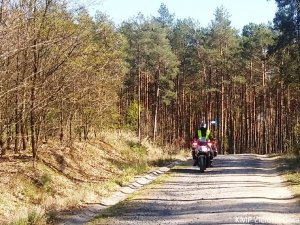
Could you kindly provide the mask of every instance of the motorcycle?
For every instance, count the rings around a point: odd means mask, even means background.
[[[213,156],[212,147],[211,149],[208,145],[208,142],[199,140],[193,140],[192,145],[192,152],[193,158],[197,163],[200,169],[200,172],[203,173],[206,168],[210,167],[212,162]]]

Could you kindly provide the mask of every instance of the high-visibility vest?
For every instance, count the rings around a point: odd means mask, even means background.
[[[210,130],[208,130],[207,129],[206,134],[205,138],[206,136],[206,140],[209,140],[210,132]],[[201,130],[198,130],[198,138],[201,138],[202,137],[202,133]]]

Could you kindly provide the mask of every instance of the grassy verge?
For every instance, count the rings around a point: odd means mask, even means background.
[[[282,175],[283,173],[283,175],[285,179],[289,184],[289,186],[295,197],[300,197],[300,156],[289,155],[287,156],[283,156],[278,158],[277,161],[279,166],[279,170]]]
[[[162,175],[152,182],[138,191],[128,196],[127,199],[113,206],[106,209],[98,216],[86,225],[94,225],[109,224],[109,220],[114,217],[122,215],[127,210],[129,202],[140,196],[145,196],[150,190],[159,185],[165,182],[170,176],[168,173]]]

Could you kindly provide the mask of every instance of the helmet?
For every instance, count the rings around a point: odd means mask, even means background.
[[[206,124],[203,122],[202,121],[200,127],[202,128],[206,128]]]

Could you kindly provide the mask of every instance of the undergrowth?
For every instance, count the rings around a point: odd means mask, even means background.
[[[177,158],[185,158],[186,151],[177,152],[177,156],[173,155],[174,151],[170,148],[164,149],[154,145],[150,142],[144,139],[142,143],[139,143],[135,135],[124,132],[107,132],[100,135],[102,140],[93,140],[87,143],[76,143],[71,147],[62,145],[53,141],[39,149],[40,159],[33,168],[32,162],[13,162],[16,164],[1,162],[2,169],[9,165],[14,171],[17,167],[17,173],[8,173],[7,182],[0,184],[0,190],[5,190],[0,193],[0,222],[5,221],[10,225],[41,225],[49,223],[56,224],[61,211],[75,209],[90,203],[98,203],[100,199],[109,195],[120,187],[131,181],[135,176],[140,175],[155,167],[164,166]]]
[[[284,175],[284,177],[289,184],[290,186],[290,188],[293,193],[295,197],[300,197],[300,156],[298,155],[287,155],[280,157],[278,160],[279,167],[279,171]]]
[[[30,213],[29,211],[27,218],[20,219],[12,223],[9,224],[11,225],[46,225],[47,223],[47,217],[44,213],[35,211],[31,211]]]

